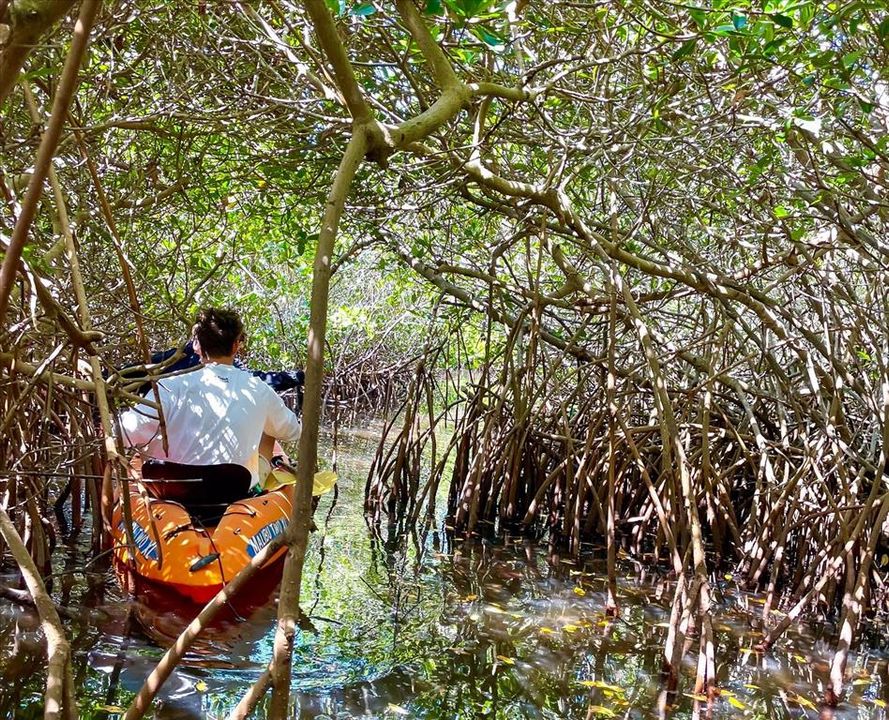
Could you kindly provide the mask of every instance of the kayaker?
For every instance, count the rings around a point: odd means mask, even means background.
[[[259,487],[268,472],[276,441],[294,441],[299,437],[301,426],[298,416],[289,409],[269,385],[233,364],[245,340],[244,327],[237,313],[229,309],[205,308],[199,313],[193,328],[194,346],[203,361],[200,369],[159,380],[158,385],[168,441],[168,452],[164,452],[157,414],[151,407],[139,405],[121,415],[120,423],[127,446],[140,448],[145,455],[155,459],[193,465],[215,465],[229,463],[241,464],[250,471],[254,488]]]

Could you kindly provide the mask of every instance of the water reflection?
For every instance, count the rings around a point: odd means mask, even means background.
[[[663,694],[659,677],[672,585],[664,574],[625,562],[625,577],[619,586],[620,616],[605,617],[604,562],[594,559],[580,565],[522,539],[453,545],[446,534],[431,531],[402,541],[384,529],[382,537],[372,537],[361,515],[364,478],[374,445],[360,439],[339,449],[340,499],[333,508],[327,496],[317,513],[302,602],[311,622],[297,635],[294,659],[294,718],[485,718],[509,720],[516,718],[826,718],[819,705],[827,682],[832,626],[797,626],[768,654],[753,650],[763,633],[762,598],[739,594],[730,579],[722,578],[714,585],[718,605],[714,612],[720,694],[711,701],[691,695],[697,653],[696,638],[690,638],[680,693]],[[83,718],[115,718],[195,611],[157,596],[134,601],[121,595],[108,568],[82,574],[89,548],[76,543],[65,553],[57,553],[54,593],[61,604],[93,609],[68,625],[77,661],[77,683]],[[275,611],[274,601],[256,608],[236,608],[222,615],[197,643],[161,691],[154,718],[222,718],[270,661]],[[43,658],[36,615],[0,603],[0,718],[41,716]],[[850,698],[836,711],[836,718],[886,718],[889,684],[884,626],[873,624],[867,632],[874,643],[851,659]]]

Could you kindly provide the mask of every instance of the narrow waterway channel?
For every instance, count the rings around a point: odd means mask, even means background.
[[[762,598],[738,593],[730,576],[719,578],[715,621],[720,695],[709,707],[691,694],[696,654],[689,652],[682,691],[672,699],[660,695],[658,677],[672,587],[659,574],[624,557],[619,619],[605,618],[604,565],[591,547],[590,560],[580,565],[524,540],[452,545],[440,528],[403,544],[373,537],[362,516],[362,495],[367,469],[376,446],[372,430],[344,432],[338,449],[340,496],[325,495],[317,511],[302,604],[312,623],[298,634],[294,662],[295,718],[403,718],[458,719],[710,717],[819,718],[819,702],[828,673],[830,624],[797,626],[768,654],[752,650],[762,635]],[[89,566],[88,532],[55,553],[53,595],[60,604],[83,610],[65,622],[74,647],[81,717],[116,719],[186,620],[180,608],[125,598],[108,567]],[[232,612],[201,639],[164,687],[154,708],[155,719],[222,718],[270,660],[275,610],[272,602],[245,619]],[[0,600],[0,717],[41,718],[44,661],[36,613]],[[889,654],[885,626],[871,625],[867,643],[849,663],[854,675],[849,699],[835,713],[838,718],[886,718],[889,701]]]

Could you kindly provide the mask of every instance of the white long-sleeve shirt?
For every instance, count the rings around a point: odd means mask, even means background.
[[[122,414],[120,420],[125,442],[130,446],[144,446],[144,453],[153,458],[198,465],[233,463],[247,467],[255,483],[259,483],[258,450],[263,432],[285,442],[296,440],[301,430],[300,420],[268,385],[243,370],[225,364],[207,363],[196,371],[160,380],[158,386],[166,427],[169,448],[165,455],[159,431],[159,423],[155,409],[140,405]]]

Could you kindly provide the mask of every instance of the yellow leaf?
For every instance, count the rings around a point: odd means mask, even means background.
[[[312,496],[318,496],[322,495],[332,490],[336,483],[338,478],[336,473],[331,470],[323,470],[316,473],[313,478],[313,483]]]
[[[487,611],[493,614],[506,614],[506,611],[496,605],[492,604],[489,604],[486,609]]]
[[[817,710],[817,706],[812,702],[806,698],[799,695],[795,695],[792,700],[799,705],[810,709]]]
[[[582,587],[578,586],[574,587],[573,591],[576,595],[581,596],[581,597],[586,595],[586,592]]]
[[[622,694],[624,692],[623,688],[600,681],[596,680],[584,680],[579,683],[586,687],[602,689],[609,692]]]
[[[852,685],[868,685],[872,682],[870,677],[864,677],[856,679],[852,682]]]
[[[197,691],[202,693],[207,691],[208,687],[206,682],[200,679],[194,686]]]
[[[707,701],[708,699],[706,695],[702,694],[684,693],[686,696],[698,701]]]
[[[877,707],[883,708],[887,707],[887,702],[880,699],[874,699],[873,702]]]
[[[514,665],[516,661],[512,658],[501,655],[497,655],[496,657],[497,659],[505,664],[510,665]]]
[[[538,629],[541,634],[550,634],[554,632],[555,631],[551,628],[547,627],[542,627]]]
[[[588,715],[596,715],[606,717],[615,717],[616,713],[612,710],[598,705],[591,705],[588,710]]]
[[[104,706],[99,706],[95,709],[108,713],[115,713],[117,714],[125,712],[125,708],[119,706],[113,705],[102,705]]]
[[[570,624],[566,624],[567,625],[563,626],[563,632],[573,633],[579,630],[580,628],[576,625]]]
[[[743,687],[754,690],[758,690],[761,688],[757,685],[749,683],[745,683]]]
[[[463,602],[470,602],[475,600],[479,597],[475,594],[470,594],[463,598]]]
[[[729,573],[727,573],[724,575],[724,579],[728,581],[732,581],[733,579],[733,574]]]
[[[729,704],[736,708],[741,710],[746,709],[746,705],[734,697],[729,697]]]

